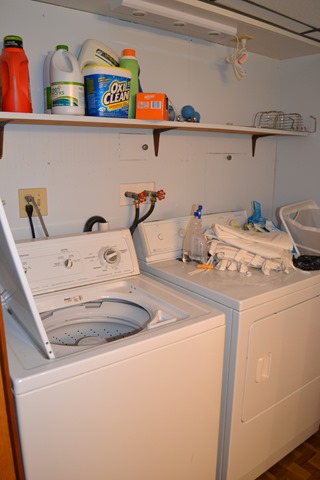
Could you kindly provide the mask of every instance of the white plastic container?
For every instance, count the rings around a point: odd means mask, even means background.
[[[69,51],[67,45],[58,45],[56,50],[52,56],[50,69],[51,83],[52,114],[81,115],[85,115],[84,81],[83,76],[80,70],[77,58]]]
[[[298,255],[311,255],[320,256],[320,208],[314,200],[306,200],[304,201],[283,206],[279,210],[279,215],[282,223],[285,229],[292,240]]]
[[[50,72],[51,60],[54,53],[54,51],[49,51],[45,59],[43,67],[43,82],[44,104],[44,113],[49,114],[51,114],[51,81]]]
[[[93,39],[86,39],[83,43],[78,59],[80,71],[83,71],[84,67],[98,65],[104,66],[119,67],[119,57],[117,53],[107,46],[103,44],[103,43]]]

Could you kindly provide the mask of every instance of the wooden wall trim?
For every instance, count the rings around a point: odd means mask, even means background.
[[[24,475],[20,447],[13,397],[11,387],[7,354],[6,342],[1,303],[0,304],[0,480],[24,480]]]

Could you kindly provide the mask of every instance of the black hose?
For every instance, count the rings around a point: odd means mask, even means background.
[[[106,221],[103,217],[99,216],[91,216],[86,222],[84,226],[84,232],[92,231],[92,229],[95,223],[106,223]]]
[[[130,228],[131,235],[133,235],[134,232],[139,222],[140,209],[139,208],[139,203],[135,204],[135,217],[133,222]]]
[[[155,202],[152,202],[149,208],[149,209],[144,216],[143,216],[139,219],[138,224],[142,222],[148,218],[152,213],[155,207]]]

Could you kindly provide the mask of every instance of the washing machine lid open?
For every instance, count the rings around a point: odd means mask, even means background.
[[[30,288],[27,281],[10,228],[3,206],[1,199],[0,200],[0,281],[2,301],[8,305],[8,310],[18,319],[23,317],[23,326],[36,344],[45,355],[51,359],[55,357],[38,311]]]
[[[41,314],[41,312],[62,308],[96,299],[95,294],[96,285],[135,276],[140,272],[131,235],[129,229],[121,229],[105,232],[96,232],[60,237],[52,237],[15,243],[2,203],[0,198],[0,290],[3,303],[8,312],[13,316],[28,334],[44,356],[50,359],[56,358],[54,345],[52,345]],[[58,304],[51,306],[52,296],[58,292]],[[82,291],[91,290],[89,295],[78,295],[78,288]]]

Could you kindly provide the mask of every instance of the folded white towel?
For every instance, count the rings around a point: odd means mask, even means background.
[[[239,272],[249,274],[248,267],[259,268],[264,274],[269,275],[271,270],[290,272],[288,268],[293,267],[292,260],[292,243],[290,237],[284,232],[275,231],[262,233],[250,231],[246,231],[226,225],[216,224],[205,232],[207,237],[211,242],[209,252],[211,256],[211,260],[217,262],[216,269],[221,270],[238,270]]]
[[[226,225],[215,224],[213,227],[213,231],[216,237],[216,238],[234,246],[262,256],[268,258],[281,258],[283,254],[283,251],[291,251],[293,247],[292,241],[287,233],[275,231],[262,233],[263,232],[246,231]]]

